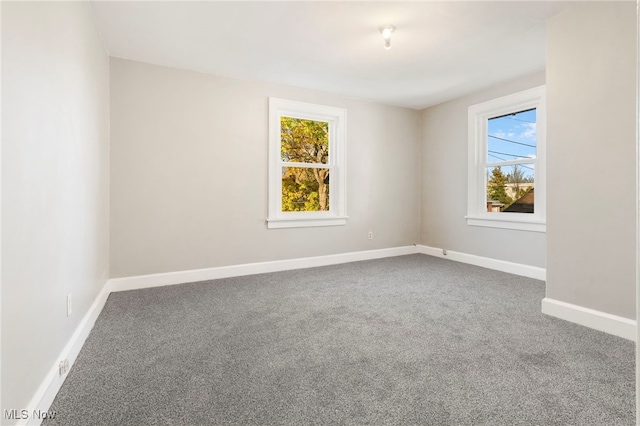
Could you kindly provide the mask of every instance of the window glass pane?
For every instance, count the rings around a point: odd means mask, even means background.
[[[487,147],[488,145],[487,160],[488,163],[512,160],[526,158],[536,158],[537,151],[536,147],[537,145],[536,130],[537,117],[536,108],[515,113],[493,118],[488,120]]]
[[[486,169],[486,204],[488,212],[527,213],[534,213],[534,164],[523,164],[519,165],[488,167]]]
[[[282,167],[282,212],[303,211],[329,211],[329,169],[319,168]]]
[[[326,122],[300,119],[289,117],[281,117],[281,160],[287,162],[314,163],[328,164],[329,152],[329,124]]]

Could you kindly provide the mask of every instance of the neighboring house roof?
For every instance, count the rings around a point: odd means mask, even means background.
[[[534,212],[534,188],[531,188],[507,208],[502,212],[532,213]]]

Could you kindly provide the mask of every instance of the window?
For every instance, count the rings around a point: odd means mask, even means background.
[[[542,232],[546,231],[545,198],[545,86],[539,87],[469,107],[468,211],[467,224],[472,225]]]
[[[345,171],[346,159],[345,155],[346,141],[346,109],[337,108],[273,98],[269,98],[269,203],[267,223],[268,228],[280,228],[345,225],[347,221],[346,210],[346,175]]]

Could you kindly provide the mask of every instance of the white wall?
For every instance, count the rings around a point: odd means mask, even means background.
[[[636,2],[587,2],[551,20],[548,25],[547,74],[548,136],[548,218],[547,297],[553,299],[628,318],[635,319],[635,141],[636,53]]]
[[[2,409],[24,409],[47,374],[58,362],[58,356],[108,277],[108,214],[109,74],[108,57],[95,28],[89,5],[83,2],[2,2],[2,267]],[[73,314],[66,317],[66,296],[70,292],[73,298]],[[2,425],[12,423],[2,419]]]
[[[542,233],[471,226],[466,225],[467,206],[468,106],[545,84],[545,72],[539,72],[492,88],[484,91],[457,99],[423,110],[421,116],[421,224],[420,243],[429,246],[538,267],[545,268],[546,235]]]
[[[243,81],[112,58],[111,73],[111,277],[120,277],[156,273],[410,245],[418,241],[419,181],[419,111],[370,103],[302,89]],[[287,229],[266,229],[267,197],[268,100],[269,96],[347,108],[347,213],[350,218],[346,226]],[[374,231],[374,240],[367,240],[368,230]]]

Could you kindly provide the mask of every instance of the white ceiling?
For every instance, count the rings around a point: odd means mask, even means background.
[[[545,21],[569,7],[569,3],[540,1],[528,2],[263,2],[117,2],[93,1],[92,5],[100,31],[112,56],[248,80],[262,81],[313,89],[389,104],[421,109],[545,68]],[[388,22],[398,28],[392,38],[392,48],[385,51],[378,27]]]

